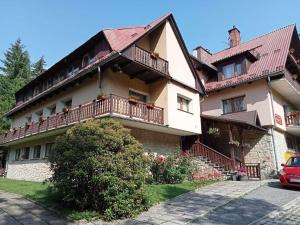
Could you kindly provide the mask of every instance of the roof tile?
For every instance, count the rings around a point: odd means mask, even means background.
[[[295,28],[295,24],[292,24],[254,39],[231,48],[226,49],[212,55],[209,60],[210,63],[215,64],[220,61],[242,53],[248,51],[253,52],[251,53],[255,54],[259,53],[260,57],[258,60],[251,64],[246,74],[244,74],[238,77],[234,77],[229,80],[221,81],[211,81],[206,84],[206,91],[212,91],[220,89],[241,83],[247,82],[251,80],[264,77],[268,74],[281,71],[284,69],[289,49],[289,47],[293,32]]]

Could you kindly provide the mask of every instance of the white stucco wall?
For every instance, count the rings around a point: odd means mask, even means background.
[[[168,92],[168,112],[167,110],[168,118],[167,122],[170,127],[188,131],[193,132],[197,134],[201,134],[200,108],[200,98],[198,93],[195,93],[177,85],[173,83],[169,83],[167,87],[168,87],[167,94]],[[185,112],[177,109],[177,96],[180,95],[190,99],[190,108],[191,108],[190,112]]]

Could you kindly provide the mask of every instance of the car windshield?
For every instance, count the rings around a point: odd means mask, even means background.
[[[300,156],[296,157],[292,157],[287,161],[286,166],[295,167],[300,167]]]

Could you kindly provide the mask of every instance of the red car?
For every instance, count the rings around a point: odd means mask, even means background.
[[[280,171],[280,181],[282,185],[282,186],[287,187],[287,186],[296,187],[300,187],[300,154],[295,154],[289,158],[286,163],[287,164],[282,164],[280,165],[284,168]]]

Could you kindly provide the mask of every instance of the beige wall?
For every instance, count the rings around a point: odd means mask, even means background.
[[[234,97],[245,95],[245,103],[248,111],[257,110],[262,126],[268,126],[273,125],[273,117],[271,107],[271,100],[266,81],[265,80],[261,80],[248,84],[244,84],[234,88],[228,88],[219,92],[209,93],[208,97],[205,97],[201,105],[202,113],[205,115],[219,116],[223,114],[222,100]]]
[[[131,131],[131,133],[139,142],[143,144],[144,148],[145,151],[150,152],[155,152],[163,154],[169,153],[173,153],[180,150],[180,146],[181,138],[180,136],[163,133],[155,132],[147,130],[135,128],[129,128]]]
[[[281,117],[282,121],[282,124],[278,123],[275,123],[275,126],[279,129],[286,131],[286,126],[284,110],[284,106],[287,106],[289,112],[294,111],[295,111],[295,107],[285,99],[277,92],[273,90],[272,92],[273,98],[274,112],[274,117],[275,115],[276,114]]]
[[[191,70],[186,60],[182,50],[180,46],[172,28],[169,22],[167,22],[166,25],[166,57],[169,63],[169,70],[171,77],[191,87],[195,88],[196,84],[195,79]]]
[[[96,75],[91,79],[86,80],[75,87],[68,89],[64,92],[41,103],[26,111],[16,115],[12,119],[12,127],[23,127],[27,121],[26,117],[32,115],[33,120],[37,122],[38,116],[34,114],[42,110],[44,116],[48,116],[49,112],[48,107],[56,105],[56,113],[61,112],[64,106],[63,102],[68,99],[72,99],[72,107],[89,102],[96,98],[99,93],[106,95],[111,94],[127,97],[130,89],[148,95],[147,101],[153,103],[157,106],[164,108],[164,115],[165,125],[169,125],[172,128],[188,131],[194,133],[201,133],[200,114],[200,107],[199,94],[194,92],[179,85],[165,80],[160,80],[151,84],[147,84],[141,80],[137,79],[132,79],[125,73],[114,72],[109,68],[102,73],[102,82],[100,91],[98,80]],[[148,36],[140,40],[138,45],[146,49],[153,51],[158,52],[161,57],[169,61],[169,71],[171,77],[191,87],[195,88],[195,79],[191,71],[176,37],[168,21],[159,28]],[[177,95],[179,94],[191,100],[191,113],[182,112],[177,109]]]
[[[36,112],[43,111],[43,116],[48,116],[47,107],[51,107],[56,105],[56,113],[61,112],[64,106],[63,101],[70,99],[72,99],[72,108],[77,106],[91,101],[96,98],[97,94],[97,80],[95,76],[94,78],[86,80],[75,87],[68,89],[60,94],[48,99],[45,101],[36,105],[28,110],[17,114],[12,118],[12,125],[11,123],[12,128],[17,127],[23,127],[27,121],[26,117],[31,116],[34,122],[39,121],[35,115]]]

